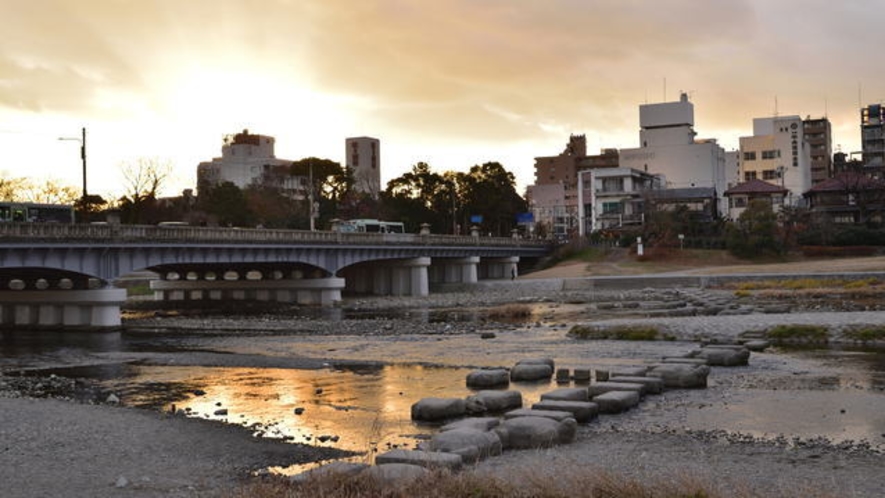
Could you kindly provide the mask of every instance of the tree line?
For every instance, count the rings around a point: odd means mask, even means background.
[[[423,162],[417,163],[407,172],[389,182],[384,190],[373,194],[356,190],[352,171],[333,160],[311,157],[285,165],[267,165],[260,177],[243,189],[230,182],[215,183],[198,181],[197,194],[188,189],[180,197],[162,198],[158,195],[170,178],[171,165],[161,160],[146,158],[122,165],[124,181],[122,195],[109,200],[93,194],[83,198],[77,189],[49,182],[41,186],[25,178],[0,178],[0,199],[7,201],[74,204],[80,222],[104,221],[111,212],[124,224],[154,224],[164,221],[183,221],[196,225],[301,229],[309,229],[312,214],[317,229],[327,229],[333,219],[378,219],[403,222],[407,232],[416,233],[426,224],[433,233],[468,234],[474,225],[484,234],[507,237],[516,226],[516,215],[527,211],[527,202],[516,192],[515,176],[496,161],[472,166],[467,172],[446,171],[439,173]]]

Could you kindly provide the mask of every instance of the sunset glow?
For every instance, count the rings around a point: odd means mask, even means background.
[[[367,135],[381,139],[383,183],[423,160],[437,170],[467,170],[471,165],[496,160],[515,173],[521,188],[533,181],[533,157],[559,154],[571,133],[587,134],[588,149],[637,147],[639,104],[677,99],[679,90],[689,93],[695,105],[698,138],[716,138],[728,151],[737,147],[739,136],[752,134],[752,118],[781,114],[828,116],[833,124],[833,148],[849,152],[859,149],[859,106],[885,100],[885,84],[870,57],[884,42],[877,15],[883,5],[877,0],[846,2],[789,1],[546,1],[512,0],[417,2],[397,0],[247,1],[0,0],[0,16],[6,21],[0,36],[0,139],[3,176],[53,178],[75,186],[81,182],[77,144],[56,140],[88,127],[90,191],[104,195],[121,194],[119,164],[145,157],[164,158],[173,164],[175,177],[164,193],[170,196],[195,185],[196,164],[220,154],[222,136],[244,129],[276,137],[277,157],[296,160],[313,155],[343,162],[345,137]]]

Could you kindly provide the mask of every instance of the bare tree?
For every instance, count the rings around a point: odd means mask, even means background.
[[[69,185],[63,185],[55,180],[49,180],[41,185],[32,184],[23,193],[23,197],[30,202],[46,204],[57,204],[70,205],[75,203],[80,197],[80,193],[78,189]]]
[[[140,158],[132,162],[122,163],[121,168],[124,179],[125,196],[130,202],[135,203],[150,199],[156,199],[158,193],[171,175],[172,166],[170,161],[157,158]]]
[[[157,215],[157,195],[170,175],[172,170],[170,161],[154,158],[140,158],[133,162],[123,163],[121,167],[124,179],[124,195],[119,201],[119,208],[121,212],[121,218],[124,223],[151,223]]]
[[[0,178],[0,200],[5,201],[18,201],[22,200],[20,196],[21,193],[30,182],[27,178]]]
[[[79,198],[79,191],[75,187],[61,184],[58,180],[50,179],[42,183],[36,182],[29,178],[23,177],[19,178],[0,178],[0,200],[18,202],[26,202],[46,204],[74,204]]]

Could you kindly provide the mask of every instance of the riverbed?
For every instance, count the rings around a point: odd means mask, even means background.
[[[463,397],[472,393],[465,385],[466,374],[477,367],[508,367],[527,357],[551,357],[559,368],[609,369],[640,365],[696,348],[700,339],[736,337],[740,332],[778,323],[824,323],[832,325],[885,322],[882,312],[807,311],[720,316],[654,317],[603,313],[570,297],[545,296],[530,302],[530,315],[505,321],[485,320],[488,305],[441,309],[416,307],[377,313],[377,305],[319,313],[237,316],[166,313],[130,320],[122,332],[92,333],[5,331],[0,338],[0,367],[6,376],[74,378],[91,387],[80,401],[106,403],[112,395],[121,405],[195,419],[206,419],[242,428],[253,436],[320,449],[352,451],[351,459],[370,462],[373,455],[391,448],[413,448],[437,429],[431,426],[411,422],[409,406],[423,397]],[[753,452],[807,450],[841,458],[860,458],[856,473],[880,460],[885,447],[885,355],[881,349],[844,345],[812,349],[773,348],[752,355],[749,367],[714,368],[706,390],[672,390],[649,398],[637,409],[619,416],[604,416],[580,429],[577,442],[562,453],[599,451],[586,446],[600,440],[615,445],[614,433],[649,441],[650,452],[673,444],[673,439],[733,448],[753,447]],[[570,325],[589,320],[598,325],[654,322],[676,333],[676,340],[639,342],[577,340],[566,335]],[[563,385],[549,382],[510,385],[521,392],[527,405],[537,400],[541,393]],[[294,473],[312,465],[302,463],[269,465],[271,472]],[[483,465],[495,473],[516,457],[509,455]]]

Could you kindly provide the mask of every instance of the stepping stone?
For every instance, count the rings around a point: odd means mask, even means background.
[[[680,364],[699,365],[707,365],[707,359],[697,358],[675,357],[664,357],[661,362],[664,363]]]
[[[505,419],[510,419],[520,417],[540,417],[549,418],[557,421],[561,421],[570,418],[575,418],[571,412],[563,411],[541,410],[529,409],[523,408],[521,409],[513,410],[504,414]]]
[[[557,383],[566,383],[570,382],[571,378],[571,374],[569,369],[565,368],[557,369],[555,378]]]
[[[752,340],[744,343],[744,347],[748,349],[753,352],[761,352],[770,347],[771,343],[766,340]]]
[[[724,366],[728,367],[737,366],[744,366],[748,365],[750,354],[749,349],[742,347],[735,348],[729,347],[717,347],[709,346],[701,349],[698,353],[697,358],[701,358],[706,360],[708,365],[715,366]]]
[[[665,388],[703,388],[707,387],[707,378],[710,371],[710,367],[706,365],[671,363],[657,364],[649,371],[648,376],[662,378]]]
[[[548,365],[551,369],[551,371],[555,369],[555,363],[553,359],[544,357],[546,358],[530,358],[524,359],[517,361],[516,365],[526,365],[543,364]]]
[[[421,421],[436,421],[460,417],[466,414],[466,403],[464,399],[458,398],[432,398],[423,398],[411,406],[411,416],[412,420]]]
[[[460,455],[452,453],[419,451],[399,449],[397,449],[375,456],[375,465],[394,464],[409,464],[431,469],[438,468],[444,468],[455,471],[462,467],[463,461]]]
[[[587,388],[561,388],[542,394],[540,400],[576,401],[588,401],[588,392]]]
[[[598,405],[592,402],[574,401],[543,400],[534,404],[530,407],[536,411],[545,410],[570,412],[578,423],[584,423],[588,422],[597,416],[599,409]]]
[[[663,380],[657,377],[633,376],[620,376],[616,377],[613,377],[609,380],[614,383],[633,383],[645,386],[644,393],[655,394],[659,394],[663,392],[664,388]]]
[[[469,429],[483,431],[487,431],[492,429],[500,424],[500,419],[497,417],[472,417],[456,421],[445,425],[440,428],[441,432],[458,429]]]
[[[515,382],[522,381],[530,381],[549,380],[553,374],[553,368],[549,365],[542,363],[536,364],[518,364],[511,368],[510,373],[510,380]]]
[[[588,387],[588,394],[590,398],[611,391],[636,391],[640,396],[644,393],[646,389],[644,385],[636,383],[628,383],[614,382],[610,377],[610,381],[606,382],[599,382],[592,384]]]
[[[597,404],[599,408],[599,413],[608,414],[620,413],[638,405],[640,399],[638,391],[610,391],[592,398],[593,402]]]
[[[489,369],[485,370],[479,370],[469,373],[466,379],[466,384],[468,388],[486,389],[491,388],[508,386],[510,382],[510,373],[505,369]]]
[[[496,413],[523,407],[522,396],[520,392],[512,390],[504,391],[484,390],[476,393],[466,398],[466,412],[472,414],[480,414],[488,412]]]
[[[575,369],[573,374],[573,378],[575,382],[580,383],[589,383],[591,379],[591,369]]]
[[[369,465],[361,463],[343,462],[340,461],[327,464],[290,477],[290,482],[304,482],[313,479],[323,478],[330,475],[334,475],[342,477],[353,477],[370,467]]]
[[[446,452],[460,455],[465,462],[473,463],[487,457],[500,455],[502,450],[502,442],[496,431],[481,431],[469,429],[456,429],[435,434],[424,449],[434,452]]]
[[[638,367],[625,367],[614,369],[609,372],[609,378],[614,377],[644,377],[649,369],[647,366],[640,366]]]
[[[572,418],[568,418],[560,422],[544,417],[519,417],[506,420],[494,431],[499,434],[506,448],[521,449],[545,448],[557,445],[570,443],[574,439],[577,428],[577,422]]]

